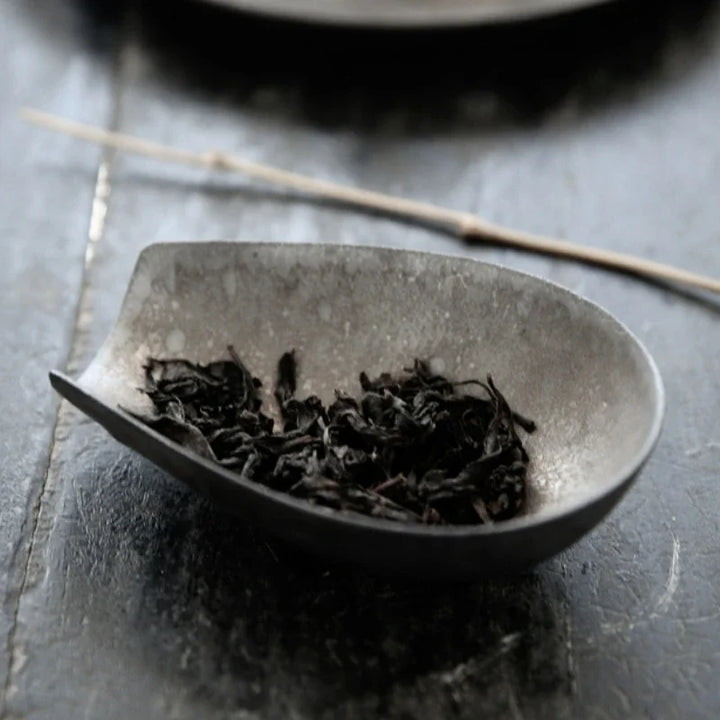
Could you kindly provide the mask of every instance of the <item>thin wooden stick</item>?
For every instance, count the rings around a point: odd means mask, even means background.
[[[33,109],[23,109],[20,114],[25,120],[42,127],[61,132],[81,140],[164,161],[228,171],[236,171],[256,179],[359,207],[446,226],[468,241],[484,241],[601,266],[649,278],[685,284],[720,294],[720,280],[665,264],[626,254],[519,231],[497,225],[472,214],[453,210],[422,202],[391,196],[377,192],[345,186],[247,160],[218,151],[199,153],[176,148],[69,120]]]

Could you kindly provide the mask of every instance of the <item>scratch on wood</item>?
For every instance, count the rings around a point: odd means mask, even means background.
[[[615,635],[617,634],[626,635],[633,631],[637,624],[636,622],[632,621],[623,621],[625,622],[611,623],[604,622],[600,624],[600,629],[603,635]]]
[[[28,546],[24,560],[21,577],[14,601],[7,644],[8,668],[3,688],[3,704],[0,708],[0,717],[5,717],[7,702],[13,698],[17,691],[17,686],[15,680],[25,665],[27,660],[23,646],[16,639],[22,597],[31,586],[33,573],[33,560],[36,559],[38,538],[42,533],[41,528],[44,509],[50,496],[54,494],[52,469],[64,436],[63,427],[66,423],[63,403],[59,408],[56,416],[50,443],[48,459],[38,491],[31,508],[29,522],[31,528],[29,533]]]
[[[562,602],[564,621],[565,642],[566,654],[566,667],[568,678],[570,695],[575,695],[577,691],[577,684],[575,668],[573,640],[573,630],[571,617],[570,604],[566,595]],[[567,563],[563,560],[560,564],[564,584],[567,584]]]
[[[570,693],[574,695],[577,690],[577,685],[574,658],[573,654],[574,652],[572,637],[573,629],[569,611],[569,607],[565,609],[564,628],[566,635],[566,659]]]
[[[679,539],[673,534],[672,554],[665,587],[657,601],[652,613],[636,620],[625,620],[614,623],[601,623],[600,628],[603,635],[613,635],[618,634],[627,635],[632,632],[635,628],[666,614],[669,609],[679,585],[680,577],[680,549],[681,545]]]
[[[524,720],[524,717],[516,695],[513,680],[509,673],[507,663],[503,663],[504,669],[505,689],[506,689],[509,708],[512,720]]]
[[[110,159],[103,159],[99,165],[96,182],[88,231],[88,241],[85,254],[85,265],[86,269],[91,265],[94,258],[97,244],[103,235],[108,207],[108,203],[111,190],[110,177]]]
[[[659,615],[667,613],[678,587],[680,578],[680,566],[679,562],[680,548],[680,540],[673,534],[673,541],[671,562],[664,591],[656,603],[655,609],[651,617],[656,617]]]
[[[83,356],[92,319],[92,300],[90,288],[89,277],[98,244],[102,236],[104,229],[111,189],[110,178],[110,172],[112,164],[112,157],[106,153],[99,164],[93,197],[84,262],[84,269],[71,353],[67,366],[70,373],[77,372]],[[117,116],[117,108],[113,115]]]
[[[472,659],[466,662],[459,663],[451,670],[440,674],[440,681],[447,685],[453,685],[462,683],[512,650],[517,646],[522,636],[521,632],[516,632],[505,635],[501,639],[499,645],[494,652],[481,659]]]

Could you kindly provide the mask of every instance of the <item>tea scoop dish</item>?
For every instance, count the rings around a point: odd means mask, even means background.
[[[460,580],[522,570],[565,549],[601,522],[632,484],[659,436],[664,404],[662,382],[652,358],[627,328],[597,305],[545,280],[468,258],[359,246],[215,242],[152,245],[141,252],[114,328],[86,370],[76,380],[56,371],[49,374],[54,389],[120,441],[239,518],[310,552],[336,560],[359,563],[378,571],[437,580]],[[491,374],[513,408],[535,421],[538,429],[524,442],[530,458],[525,506],[516,518],[487,525],[433,526],[389,521],[317,506],[244,478],[167,439],[132,416],[150,411],[148,397],[141,392],[148,357],[178,357],[204,364],[224,355],[229,344],[261,381],[270,406],[278,356],[294,347],[302,360],[299,392],[331,400],[336,389],[355,393],[361,370],[371,375],[406,367],[416,358],[426,359],[454,381]]]

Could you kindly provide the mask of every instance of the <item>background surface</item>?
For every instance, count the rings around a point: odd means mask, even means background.
[[[408,718],[720,717],[720,574],[718,469],[720,465],[720,306],[717,301],[582,266],[490,247],[470,247],[426,229],[308,201],[233,178],[121,156],[20,124],[16,110],[23,104],[195,150],[216,147],[318,176],[480,213],[494,221],[720,274],[720,10],[716,2],[625,2],[533,24],[449,33],[372,34],[271,23],[191,3],[119,3],[101,11],[90,1],[5,0],[0,21],[0,279],[2,492],[0,496],[0,683],[3,712],[8,718]],[[661,441],[640,479],[610,519],[571,550],[525,575],[452,588],[402,583],[347,568],[328,567],[247,529],[122,447],[53,396],[45,376],[50,367],[77,372],[86,364],[114,322],[136,255],[150,241],[224,239],[369,243],[472,255],[550,278],[602,304],[637,333],[657,360],[667,388],[667,417]]]

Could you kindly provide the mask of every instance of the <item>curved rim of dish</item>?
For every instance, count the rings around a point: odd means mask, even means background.
[[[228,481],[298,511],[326,521],[345,523],[367,529],[414,535],[453,536],[499,534],[507,534],[550,523],[594,505],[614,493],[633,480],[648,459],[660,436],[665,412],[665,390],[660,372],[652,356],[636,335],[621,321],[597,303],[553,281],[496,263],[476,259],[460,253],[455,254],[430,251],[409,250],[378,245],[347,245],[336,243],[300,243],[225,241],[155,242],[141,250],[131,280],[135,277],[137,267],[146,253],[163,249],[174,250],[207,245],[224,246],[267,247],[281,250],[326,247],[344,251],[381,252],[458,260],[493,268],[554,289],[587,306],[613,324],[640,350],[652,379],[654,407],[651,425],[643,444],[624,465],[620,471],[600,489],[590,493],[578,493],[580,497],[558,502],[549,508],[527,515],[521,515],[494,524],[441,526],[399,522],[326,508],[289,495],[248,479],[196,454],[149,427],[120,408],[114,408],[93,396],[95,400],[184,457]],[[61,373],[50,373],[78,388],[87,395],[92,395],[82,383],[82,374],[76,383]],[[126,294],[115,326],[105,342],[111,338],[121,320],[128,295]],[[92,361],[83,374],[93,365]]]
[[[205,0],[206,3],[237,11],[304,24],[313,24],[322,26],[376,29],[407,30],[449,29],[473,26],[509,24],[535,20],[550,16],[568,14],[612,2],[611,0],[527,0],[519,7],[509,7],[499,0],[490,5],[474,5],[469,3],[465,6],[444,7],[439,15],[437,8],[386,9],[374,16],[361,9],[354,10],[352,6],[340,6],[328,3],[319,6],[308,1],[300,7],[287,0]],[[362,9],[362,2],[356,5]]]

